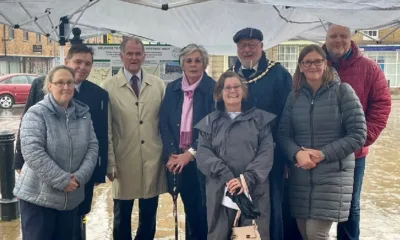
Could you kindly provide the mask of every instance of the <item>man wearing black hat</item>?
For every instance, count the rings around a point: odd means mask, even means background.
[[[292,79],[290,74],[283,66],[278,63],[268,60],[263,49],[263,35],[260,30],[253,28],[246,28],[241,30],[234,35],[233,39],[237,46],[238,59],[235,64],[231,69],[246,79],[248,84],[249,95],[249,99],[254,101],[256,107],[265,111],[273,113],[277,116],[273,130],[274,139],[276,139],[277,124],[285,104],[287,97],[291,90],[292,84]],[[269,176],[271,209],[270,228],[270,240],[283,240],[283,230],[282,209],[284,178],[284,164],[286,160],[278,145],[276,146],[274,154],[274,164]]]

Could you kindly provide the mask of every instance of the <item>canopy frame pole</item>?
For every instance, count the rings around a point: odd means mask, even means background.
[[[153,8],[160,9],[166,11],[173,8],[176,8],[189,5],[196,4],[209,1],[211,0],[188,0],[179,2],[175,2],[170,4],[166,3],[167,4],[160,4],[151,2],[144,0],[121,0],[123,1],[134,4],[145,6]]]
[[[50,14],[49,11],[46,11],[46,12],[35,17],[33,17],[21,23],[13,25],[15,26],[13,27],[17,29],[19,28],[23,25],[25,25],[32,22],[35,22],[41,18],[45,17]]]
[[[69,30],[66,36],[67,38],[70,35],[72,30],[79,21],[83,14],[89,6],[92,1],[93,0],[89,0],[86,4],[81,7],[82,9],[79,14],[78,18],[76,20],[73,24],[73,25]],[[68,19],[71,19],[73,16],[74,15],[70,15],[69,14]],[[71,20],[70,23],[72,23]]]
[[[11,19],[9,19],[3,14],[2,13],[0,10],[0,16],[4,18],[8,23],[9,25],[13,26],[12,22],[9,20]]]
[[[20,6],[31,19],[32,17],[32,16],[29,12],[24,6],[21,2],[18,2],[18,3]],[[38,22],[36,21],[39,19],[35,19],[34,22],[36,25],[41,31],[44,35],[48,36],[47,32],[46,34],[45,32]],[[45,11],[45,13],[49,13],[45,16],[49,16],[50,13],[48,7]]]
[[[47,18],[51,25],[51,27],[52,31],[48,33],[51,35],[51,33],[52,33],[54,32],[56,36],[56,40],[59,41],[59,36],[54,25],[53,21],[51,20],[50,15],[47,15]]]
[[[88,2],[87,2],[75,10],[70,14],[68,15],[68,19],[72,19],[73,16],[78,13],[84,10],[83,8],[88,5],[88,7],[90,7],[99,2],[101,0],[88,0]],[[85,9],[86,11],[86,8]]]
[[[389,36],[400,28],[400,24],[398,24],[397,27],[396,27],[390,31],[385,35],[378,40],[378,43],[382,43],[383,39],[384,40]]]
[[[365,37],[366,37],[374,41],[376,41],[376,43],[379,43],[379,39],[376,39],[372,37],[367,34],[364,33],[363,30],[356,30],[355,33],[358,33]]]

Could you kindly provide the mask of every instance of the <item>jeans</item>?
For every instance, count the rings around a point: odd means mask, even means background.
[[[337,227],[337,240],[359,240],[360,232],[360,199],[362,187],[364,173],[365,167],[365,163],[366,157],[362,157],[355,160],[354,180],[352,200],[351,203],[350,212],[349,216],[348,221],[339,223]]]

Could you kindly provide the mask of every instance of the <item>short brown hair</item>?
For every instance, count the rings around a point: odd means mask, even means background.
[[[52,82],[53,82],[53,78],[55,73],[60,70],[66,70],[70,72],[74,79],[75,79],[75,73],[73,69],[67,66],[63,65],[59,65],[50,70],[50,71],[46,77],[43,86],[43,92],[45,93],[49,93],[48,84]]]
[[[300,52],[297,65],[296,70],[293,76],[293,83],[292,88],[295,93],[296,97],[298,94],[298,92],[303,84],[306,82],[306,78],[304,74],[305,73],[300,72],[300,65],[303,60],[305,56],[312,52],[316,52],[318,54],[322,57],[325,62],[327,59],[326,53],[324,51],[320,46],[313,44],[312,44],[302,48],[304,49]],[[325,84],[330,81],[334,80],[334,74],[332,68],[328,67],[324,71],[322,78],[323,83],[321,84]]]
[[[248,94],[248,90],[246,81],[239,75],[236,73],[232,71],[227,71],[222,74],[218,80],[214,88],[213,95],[214,101],[218,101],[222,99],[222,92],[227,78],[236,78],[240,81],[243,92],[243,98],[246,99]]]

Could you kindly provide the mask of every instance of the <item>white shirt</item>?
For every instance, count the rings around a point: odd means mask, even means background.
[[[237,116],[241,114],[241,112],[227,112],[227,114],[232,118],[230,119],[235,119]]]
[[[124,68],[124,74],[130,86],[131,84],[131,79],[133,75],[133,73],[132,75],[129,71]],[[142,83],[141,85],[142,78],[141,80],[142,76],[141,71],[140,69],[137,74],[136,72],[136,75],[138,78],[139,79],[138,84],[138,90],[140,90]]]
[[[80,90],[80,89],[82,82],[78,84],[75,84],[75,88],[79,94]]]
[[[254,65],[252,69],[254,69],[257,73],[258,67],[258,62],[255,66]],[[249,68],[245,68],[242,64],[241,69],[247,69]]]

